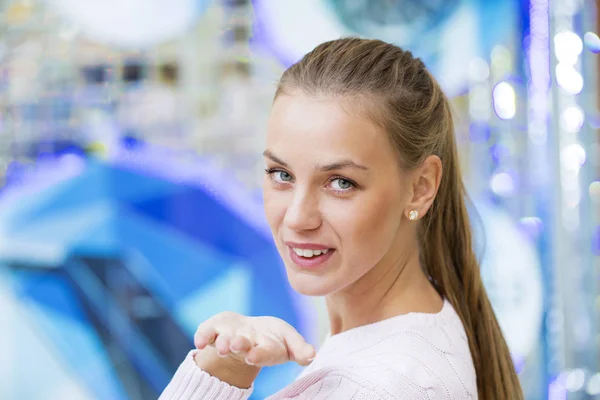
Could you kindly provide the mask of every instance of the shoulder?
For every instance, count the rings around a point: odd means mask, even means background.
[[[460,319],[448,302],[440,314],[411,314],[382,321],[372,325],[359,328],[328,339],[319,351],[314,363],[301,378],[309,376],[314,372],[329,370],[322,378],[331,379],[335,376],[343,375],[345,380],[355,379],[359,378],[394,398],[429,399],[477,399],[476,372],[474,368],[466,334]]]
[[[339,375],[345,373],[345,379],[360,378],[374,385],[395,398],[452,399],[458,398],[467,399],[477,397],[476,376],[464,330],[447,326],[423,326],[394,332],[338,360],[334,374]]]

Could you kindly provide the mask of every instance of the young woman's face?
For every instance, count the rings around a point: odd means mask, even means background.
[[[275,101],[269,122],[265,155],[267,172],[264,182],[264,207],[276,244],[284,261],[290,283],[295,290],[306,295],[323,296],[342,290],[353,284],[380,263],[394,262],[398,257],[410,231],[404,213],[411,197],[407,182],[398,168],[397,158],[384,131],[372,122],[336,100],[323,100],[299,94],[281,96]]]

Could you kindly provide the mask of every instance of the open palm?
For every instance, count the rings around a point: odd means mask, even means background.
[[[194,337],[195,346],[201,350],[208,346],[213,346],[221,357],[228,357],[248,364],[262,367],[280,364],[290,361],[296,362],[303,366],[308,365],[315,356],[315,350],[313,346],[307,343],[294,327],[279,318],[271,317],[249,317],[233,312],[222,312],[210,318],[199,326]]]

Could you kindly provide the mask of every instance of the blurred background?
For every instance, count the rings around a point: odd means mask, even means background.
[[[284,318],[318,347],[328,328],[322,300],[301,297],[291,290],[263,217],[260,189],[265,126],[277,79],[285,68],[322,41],[350,35],[379,38],[400,45],[422,58],[451,98],[455,110],[459,145],[468,187],[482,222],[475,227],[483,262],[482,274],[510,347],[528,399],[600,399],[599,329],[600,207],[599,72],[598,3],[586,0],[69,0],[0,0],[0,399],[156,399],[192,345],[193,332],[201,321],[222,310]],[[262,370],[252,399],[262,399],[291,382],[299,371],[291,364]]]

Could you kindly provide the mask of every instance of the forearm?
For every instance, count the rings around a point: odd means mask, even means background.
[[[238,388],[245,389],[250,388],[258,375],[261,369],[260,367],[252,366],[228,357],[219,357],[214,347],[208,346],[202,350],[198,351],[194,358],[196,365],[205,372],[221,381]]]

